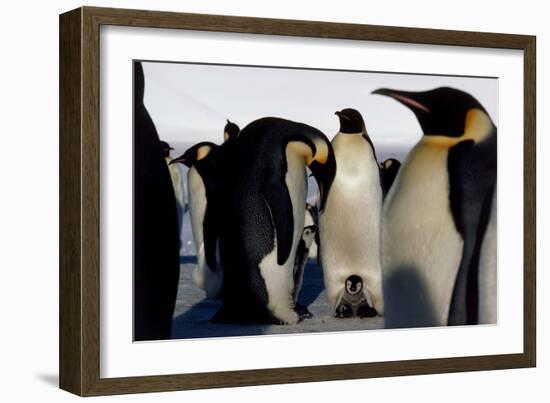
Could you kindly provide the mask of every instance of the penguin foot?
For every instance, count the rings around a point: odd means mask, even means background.
[[[293,311],[295,310],[291,310],[288,312],[279,312],[277,315],[273,314],[275,322],[276,323],[283,325],[293,325],[298,323],[301,319],[297,312]]]
[[[295,310],[299,317],[299,321],[312,318],[313,314],[308,310],[306,306],[297,303],[295,306],[294,310]]]
[[[376,317],[378,314],[375,308],[372,307],[367,304],[366,304],[359,306],[357,310],[357,315],[361,318],[365,318]]]
[[[338,318],[351,318],[353,315],[353,311],[351,307],[349,305],[345,304],[340,304],[336,309],[335,313],[335,317]]]

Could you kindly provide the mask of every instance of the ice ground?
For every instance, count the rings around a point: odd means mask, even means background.
[[[221,301],[206,299],[203,291],[194,285],[191,278],[191,273],[195,264],[196,258],[186,256],[181,259],[179,286],[172,328],[172,339],[189,338],[222,337],[273,334],[281,334],[362,330],[380,329],[384,327],[383,318],[367,318],[337,319],[330,315],[323,282],[322,270],[316,263],[310,260],[305,270],[303,287],[298,300],[308,308],[313,315],[312,319],[307,319],[295,325],[288,326],[276,325],[243,325],[210,323],[209,320],[221,305]]]

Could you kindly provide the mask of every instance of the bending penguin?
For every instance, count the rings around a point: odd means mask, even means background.
[[[228,156],[224,168],[223,223],[219,239],[221,262],[224,269],[224,304],[214,317],[212,321],[294,324],[308,315],[307,310],[297,313],[294,298],[297,292],[293,274],[297,249],[303,233],[307,187],[306,165],[310,168],[319,185],[321,196],[321,209],[324,209],[325,195],[329,191],[335,172],[335,159],[330,142],[319,130],[307,125],[279,118],[262,118],[251,123],[242,130],[232,151],[233,155]]]
[[[414,113],[423,131],[423,136],[406,158],[384,204],[382,257],[386,306],[386,326],[390,327],[474,324],[479,322],[480,283],[480,273],[492,269],[479,263],[484,241],[489,220],[491,215],[496,178],[497,129],[483,106],[468,93],[450,87],[442,87],[430,91],[414,92],[380,89],[372,93],[391,97],[407,107]],[[490,265],[490,259],[482,259]]]
[[[380,177],[383,194],[383,198],[385,198],[395,179],[401,166],[401,164],[398,160],[393,158],[388,158],[384,162],[380,164]]]
[[[215,260],[215,256],[211,259],[207,259],[205,248],[205,236],[208,232],[208,226],[216,225],[215,220],[211,212],[207,214],[209,207],[208,199],[213,200],[217,177],[214,151],[219,147],[211,142],[200,142],[186,150],[184,154],[173,160],[170,164],[179,163],[186,165],[189,169],[187,173],[191,224],[193,236],[197,257],[197,264],[192,273],[193,282],[206,293],[207,298],[220,298],[223,285],[223,272]]]
[[[380,181],[379,169],[373,144],[366,131],[364,120],[359,112],[354,109],[345,109],[336,113],[340,122],[340,130],[332,141],[337,164],[337,172],[326,202],[325,210],[319,215],[321,258],[327,295],[333,315],[340,316],[342,296],[346,291],[346,281],[352,276],[360,277],[362,284],[362,292],[366,298],[356,300],[362,304],[351,310],[363,317],[372,316],[372,308],[381,316],[384,311],[380,255],[380,238],[382,203],[382,192]],[[372,306],[367,305],[366,300],[372,301]]]
[[[177,213],[178,219],[178,234],[182,235],[181,232],[182,222],[183,216],[186,210],[186,204],[185,195],[181,173],[177,165],[171,164],[172,160],[169,152],[174,149],[165,141],[161,141],[161,146],[165,160],[168,165],[169,171],[176,200]]]

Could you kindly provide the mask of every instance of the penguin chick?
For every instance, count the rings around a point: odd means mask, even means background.
[[[346,280],[344,289],[340,297],[340,300],[337,306],[335,316],[339,318],[360,317],[362,318],[367,317],[373,317],[377,315],[376,311],[372,306],[368,293],[365,293],[363,287],[363,280],[358,275],[351,275]]]
[[[318,227],[318,209],[315,205],[310,203],[306,203],[306,210],[304,227],[313,225]],[[318,259],[319,257],[318,253],[319,247],[319,233],[316,229],[315,233],[315,237],[309,248],[309,253],[308,257],[314,259]]]
[[[294,270],[293,272],[294,282],[293,299],[295,303],[295,308],[299,315],[305,317],[313,317],[306,307],[298,303],[298,298],[303,282],[303,278],[305,266],[306,266],[309,254],[309,250],[315,238],[317,231],[317,227],[313,224],[308,226],[304,227],[301,238],[297,248]]]

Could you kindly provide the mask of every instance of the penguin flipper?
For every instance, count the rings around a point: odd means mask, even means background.
[[[262,193],[270,212],[273,225],[275,229],[277,245],[277,261],[278,265],[282,265],[288,260],[292,246],[293,240],[293,235],[294,228],[292,202],[287,188],[274,181],[269,181],[263,186]],[[285,183],[283,179],[282,183]]]
[[[211,271],[215,272],[217,269],[217,258],[216,254],[217,250],[218,233],[218,229],[216,225],[216,221],[213,217],[213,213],[207,208],[204,219],[203,228],[204,249],[205,253],[205,258],[208,265]]]
[[[462,258],[457,274],[450,305],[448,324],[454,325],[477,324],[479,299],[478,270],[482,239],[488,224],[496,179],[496,132],[494,137],[485,143],[477,144],[470,140],[459,143],[450,150],[448,162],[450,186],[450,194],[451,208],[457,229],[463,237],[464,243]]]

